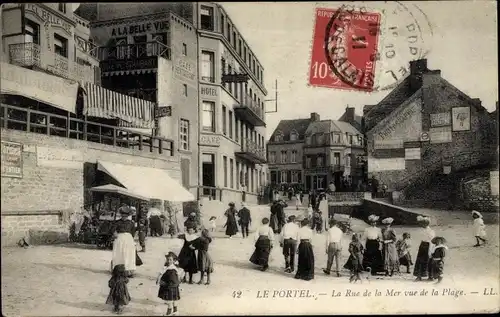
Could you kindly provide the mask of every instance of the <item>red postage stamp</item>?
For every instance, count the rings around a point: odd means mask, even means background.
[[[370,92],[374,90],[375,82],[375,70],[377,58],[380,30],[381,14],[360,9],[356,10],[343,7],[338,9],[317,8],[315,14],[315,23],[309,73],[309,85],[313,86],[351,90],[360,90]]]

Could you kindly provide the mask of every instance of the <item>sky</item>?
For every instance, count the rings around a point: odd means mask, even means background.
[[[364,104],[377,104],[389,91],[369,93],[308,86],[309,65],[313,32],[315,7],[337,8],[343,2],[317,3],[313,2],[263,3],[239,3],[223,2],[222,5],[263,66],[265,83],[268,93],[267,99],[274,99],[274,80],[278,79],[278,113],[266,114],[268,139],[281,119],[308,118],[311,112],[318,112],[322,119],[338,119],[343,113],[347,105],[356,108],[356,113],[361,115]],[[425,40],[425,47],[429,50],[427,57],[428,69],[439,69],[443,78],[472,98],[480,98],[484,107],[490,111],[495,110],[495,103],[498,99],[497,18],[496,2],[488,1],[444,1],[408,2],[404,2],[422,26],[422,36]],[[401,19],[407,21],[403,14],[387,17],[387,23],[402,24]],[[390,8],[393,4],[369,2],[365,7],[379,9],[386,5]],[[274,109],[274,103],[269,101],[266,105],[268,111]],[[400,63],[408,63],[405,57],[402,53]],[[356,6],[362,6],[362,2],[355,2]]]

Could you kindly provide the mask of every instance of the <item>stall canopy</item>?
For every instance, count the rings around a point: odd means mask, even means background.
[[[108,184],[106,185],[98,186],[90,188],[91,193],[92,192],[101,192],[112,193],[116,193],[127,196],[143,200],[149,200],[150,198],[128,191],[126,188],[118,186],[112,184]]]
[[[107,174],[113,178],[127,189],[127,192],[151,199],[156,199],[177,202],[193,201],[196,198],[177,181],[170,177],[166,171],[161,169],[141,167],[107,162],[103,161],[98,161],[98,170]]]
[[[85,92],[84,97],[84,105],[83,114],[89,116],[110,119],[119,119],[127,123],[129,127],[150,129],[154,128],[154,117],[155,103],[148,101],[121,94],[94,84],[86,82],[84,85]]]

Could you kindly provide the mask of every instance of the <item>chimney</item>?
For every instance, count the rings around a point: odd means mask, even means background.
[[[355,121],[355,108],[353,107],[348,107],[347,105],[345,113],[345,121],[351,123]]]
[[[422,85],[422,81],[423,73],[424,73],[428,70],[427,65],[427,59],[420,59],[418,60],[410,61],[410,89],[413,91],[417,91]]]
[[[314,112],[310,114],[310,117],[311,121],[316,122],[316,121],[320,121],[320,115],[318,113]]]
[[[482,103],[480,98],[472,98],[472,103],[476,106],[480,107],[480,108],[482,107]]]

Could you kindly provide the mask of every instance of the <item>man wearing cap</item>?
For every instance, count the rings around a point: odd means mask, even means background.
[[[292,215],[288,217],[288,222],[283,226],[282,231],[281,242],[280,244],[283,248],[283,253],[285,260],[285,266],[286,264],[285,272],[290,273],[294,271],[295,256],[297,247],[298,235],[299,228],[295,222],[295,217],[296,216]]]
[[[251,223],[251,217],[250,210],[247,208],[245,203],[241,203],[242,207],[239,211],[238,214],[239,219],[239,223],[241,227],[242,233],[243,238],[248,237],[249,231],[249,227]]]

